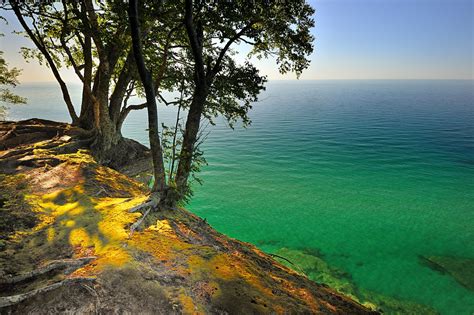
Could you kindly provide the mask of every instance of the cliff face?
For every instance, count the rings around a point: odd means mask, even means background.
[[[280,313],[364,314],[372,313],[361,305],[323,285],[317,284],[277,262],[253,246],[227,237],[215,231],[203,220],[183,209],[154,213],[147,218],[141,228],[130,234],[130,228],[143,214],[128,211],[146,200],[148,191],[144,185],[116,171],[96,163],[86,150],[79,149],[76,139],[77,131],[65,124],[32,120],[23,123],[0,123],[0,173],[1,186],[0,199],[0,310],[4,313],[45,313],[71,311],[82,313],[110,312],[141,313],[210,313],[227,314]]]

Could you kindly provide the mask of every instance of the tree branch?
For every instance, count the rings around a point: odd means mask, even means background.
[[[52,57],[45,46],[38,32],[37,34],[38,38],[29,27],[23,17],[17,0],[14,0],[10,2],[13,10],[18,20],[30,38],[43,55],[47,61],[52,71],[54,76],[59,84],[63,95],[63,98],[65,102],[72,120],[73,124],[77,124],[79,120],[75,110],[66,85],[61,76]],[[36,28],[34,21],[33,22],[33,26]]]
[[[134,64],[133,59],[133,53],[131,49],[130,49],[127,56],[116,83],[114,89],[110,98],[109,111],[112,121],[117,122],[118,117],[119,118],[122,102],[127,92],[127,88],[132,78],[131,68]]]
[[[155,81],[155,93],[158,93],[159,88],[161,84],[164,74],[166,70],[168,60],[169,48],[170,47],[172,34],[177,30],[179,29],[179,26],[177,26],[170,30],[170,31],[167,36],[167,37],[163,53],[162,61],[161,65],[160,70]]]
[[[157,95],[164,104],[168,106],[169,105],[178,104],[182,101],[168,101],[163,97],[161,93],[158,93]]]
[[[0,284],[15,284],[44,274],[53,270],[59,269],[66,268],[66,274],[67,274],[83,266],[96,259],[98,257],[91,256],[89,257],[83,257],[76,259],[70,259],[54,260],[49,262],[45,265],[39,268],[29,272],[17,276],[7,277],[0,278]]]
[[[61,0],[63,4],[65,17],[62,21],[63,25],[60,37],[61,46],[65,51],[72,66],[76,74],[83,83],[84,83],[84,77],[80,71],[79,67],[77,65],[67,44],[67,40],[65,39],[65,35],[68,25],[67,26],[68,17],[68,13],[67,4],[65,0]]]
[[[86,0],[82,3],[84,3],[86,11],[86,14],[88,17],[87,21],[91,24],[90,26],[91,35],[97,49],[99,55],[99,59],[101,59],[101,56],[104,56],[104,46],[102,41],[98,35],[99,29],[98,21],[97,16],[93,7],[93,5],[92,0]]]
[[[228,41],[224,47],[221,51],[216,61],[214,66],[210,72],[209,75],[212,77],[216,75],[219,70],[220,66],[225,55],[230,47],[235,41],[239,40],[242,35],[252,27],[255,23],[253,20],[238,32],[231,38]]]
[[[193,0],[185,0],[185,21],[184,19],[186,29],[190,43],[193,55],[196,65],[196,73],[198,77],[198,81],[205,80],[205,69],[203,60],[202,55],[202,48],[200,42],[199,44],[198,35],[193,20]]]

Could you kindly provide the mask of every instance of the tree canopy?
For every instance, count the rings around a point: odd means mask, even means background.
[[[22,33],[34,43],[35,49],[22,48],[23,56],[28,59],[33,58],[50,68],[59,85],[73,124],[82,127],[95,135],[92,145],[97,158],[104,163],[118,158],[117,147],[121,147],[120,152],[130,151],[121,134],[121,127],[130,111],[146,108],[146,104],[129,104],[128,101],[132,95],[141,93],[141,85],[133,58],[127,13],[123,1],[101,1],[95,2],[91,0],[51,2],[41,2],[37,3],[14,0],[3,4],[3,9],[13,11],[22,28]],[[163,27],[163,23],[147,23],[145,33],[153,35],[157,43],[146,50],[147,59],[153,60],[154,75],[159,78],[163,52],[159,45],[168,34],[168,27]],[[82,84],[82,98],[79,106],[72,101],[68,86],[64,81],[60,70],[64,67],[72,68]],[[172,18],[164,13],[160,16],[168,18],[166,25],[172,25]],[[78,113],[75,108],[81,108]]]
[[[202,118],[211,120],[222,114],[231,125],[240,118],[247,125],[250,121],[248,113],[252,103],[258,100],[259,93],[263,90],[266,79],[251,62],[249,57],[255,56],[259,59],[274,56],[281,73],[292,71],[299,75],[309,64],[307,57],[313,50],[310,28],[315,24],[312,19],[313,9],[303,1],[293,1],[289,3],[274,3],[262,2],[249,5],[249,1],[214,2],[186,0],[173,5],[173,9],[182,20],[185,28],[185,34],[177,32],[178,42],[171,46],[164,45],[172,51],[173,64],[169,69],[166,87],[172,87],[182,81],[181,91],[186,100],[179,102],[179,106],[184,106],[188,111],[177,158],[178,165],[175,176],[170,173],[168,183],[164,184],[165,178],[155,173],[155,177],[165,191],[175,190],[179,199],[190,194],[189,179],[190,173],[194,170],[193,163],[200,154],[198,146]],[[140,42],[144,39],[156,44],[156,38],[143,36],[138,25],[145,20],[149,22],[149,18],[139,20],[140,12],[146,12],[146,2],[131,0],[129,4],[129,16],[132,28],[132,37],[137,46],[134,46],[136,60],[142,71],[141,79],[144,85],[152,85]],[[233,47],[238,44],[244,44],[252,47],[245,62],[238,62]],[[154,8],[159,12],[168,10],[167,3],[163,2]],[[163,161],[163,149],[158,144],[159,151],[154,161]],[[155,95],[150,87],[147,93],[147,100],[153,99]],[[151,15],[151,20],[159,21],[158,15]],[[150,125],[150,136],[157,124]],[[161,191],[162,199],[167,196]],[[175,67],[179,71],[171,71]]]
[[[218,116],[224,116],[231,126],[240,119],[245,125],[250,123],[248,113],[268,80],[254,63],[263,58],[274,58],[280,73],[294,72],[298,77],[309,65],[308,55],[313,51],[313,38],[309,30],[314,24],[312,17],[314,10],[303,0],[284,1],[248,0],[220,1],[191,0],[163,1],[130,0],[127,13],[125,2],[117,0],[97,1],[90,0],[66,1],[36,5],[13,0],[3,8],[13,10],[25,33],[35,44],[35,49],[23,49],[24,57],[35,58],[49,66],[60,86],[73,123],[91,131],[95,135],[91,147],[99,151],[98,157],[105,161],[117,151],[112,149],[124,141],[120,131],[124,120],[131,110],[148,108],[149,130],[156,183],[153,189],[163,199],[181,200],[190,194],[189,177],[202,159],[200,148],[203,119],[212,122]],[[80,114],[76,113],[66,85],[62,79],[59,69],[64,66],[73,68],[83,87]],[[178,107],[175,126],[159,126],[157,103]],[[135,94],[146,97],[146,103],[129,105],[128,101]],[[170,100],[163,97],[165,91],[178,92],[179,97]],[[249,49],[249,53],[242,57],[242,50],[236,49],[238,45]],[[164,165],[171,165],[167,171]]]

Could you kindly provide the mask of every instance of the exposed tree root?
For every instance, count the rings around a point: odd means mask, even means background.
[[[23,156],[27,155],[32,154],[34,149],[48,149],[55,146],[62,144],[63,143],[56,140],[58,139],[52,139],[48,140],[45,140],[39,143],[44,143],[41,145],[38,144],[34,146],[27,146],[23,148],[14,148],[7,150],[5,150],[3,154],[1,156],[2,159],[10,158],[11,157],[20,158]]]
[[[83,138],[89,136],[90,132],[76,127],[72,127],[65,123],[59,123],[45,120],[35,119],[31,119],[14,123],[12,122],[0,122],[0,150],[6,150],[21,145],[29,144],[40,141],[54,138],[59,139],[63,142],[68,142],[64,136],[79,138]]]
[[[142,160],[142,158],[150,155],[148,148],[136,141],[125,138],[118,139],[120,140],[107,150],[100,142],[101,140],[96,136],[95,139],[88,146],[91,150],[93,157],[101,164],[116,170],[120,170],[125,167],[127,167],[131,164],[135,164],[138,161]],[[140,162],[141,165],[144,162]]]
[[[95,307],[96,311],[96,314],[99,314],[98,310],[100,309],[101,303],[100,298],[96,290],[88,285],[84,283],[83,282],[82,287],[83,287],[95,297],[97,302],[96,303]]]
[[[64,154],[74,152],[82,148],[87,148],[94,139],[94,136],[80,140],[76,140],[66,144],[64,144],[60,146],[56,145],[52,150],[54,152],[58,154]]]
[[[130,228],[130,232],[129,236],[131,237],[136,229],[140,226],[146,217],[149,213],[151,211],[152,207],[151,207],[146,210],[146,211],[139,220],[136,221]]]
[[[158,195],[156,194],[152,194],[149,199],[145,202],[139,205],[134,207],[129,210],[130,213],[136,212],[143,209],[147,209],[146,210],[143,214],[136,222],[132,224],[130,228],[130,232],[129,236],[133,236],[132,235],[137,228],[141,225],[146,217],[150,212],[152,209],[156,209],[160,203],[160,199]]]
[[[58,288],[65,285],[85,283],[95,281],[95,278],[70,278],[37,289],[24,293],[11,296],[0,297],[0,308],[11,306],[19,303],[27,299],[35,296],[39,294],[47,292]]]
[[[159,199],[158,200],[154,199],[149,199],[149,200],[141,204],[130,209],[129,212],[130,213],[136,212],[143,209],[150,207],[154,207],[158,205]]]
[[[103,147],[95,148],[94,143],[98,138],[97,130],[93,129],[87,130],[74,126],[68,124],[39,119],[31,119],[17,122],[0,122],[0,168],[9,174],[14,174],[20,170],[19,166],[30,167],[41,167],[45,163],[36,164],[33,162],[22,165],[20,159],[29,155],[36,157],[35,150],[40,149],[47,150],[51,153],[60,154],[76,153],[79,149],[90,149],[96,159],[99,163],[110,167],[117,170],[125,170],[127,175],[134,177],[150,171],[152,164],[149,149],[143,145],[133,140],[120,137],[117,144],[108,150],[102,152]]]
[[[39,268],[23,274],[15,276],[0,278],[0,284],[15,284],[41,275],[46,273],[57,269],[61,269],[65,268],[64,274],[68,274],[81,267],[85,265],[97,257],[91,256],[89,257],[84,257],[76,259],[69,259],[57,260],[51,261]]]
[[[0,138],[0,142],[6,141],[9,137],[13,135],[16,129],[16,128],[15,124],[14,126],[3,134]]]

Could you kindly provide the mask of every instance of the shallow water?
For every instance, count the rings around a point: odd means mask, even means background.
[[[348,272],[357,286],[386,295],[431,306],[443,314],[472,314],[474,310],[474,293],[463,287],[448,275],[437,272],[420,263],[419,256],[446,256],[474,258],[474,81],[303,81],[299,82],[271,82],[252,112],[253,125],[247,129],[230,130],[221,121],[213,127],[204,148],[209,164],[199,176],[205,181],[203,186],[196,187],[196,194],[189,208],[204,218],[218,230],[236,238],[256,244],[265,251],[273,252],[283,247],[301,249],[320,250],[329,264]],[[67,113],[56,84],[37,84],[18,87],[17,92],[30,98],[30,105],[11,108],[11,118],[39,117],[67,121]],[[131,114],[124,129],[124,134],[146,143],[145,111]],[[172,109],[161,109],[163,121],[171,121]],[[71,92],[77,101],[80,94],[77,87]]]

